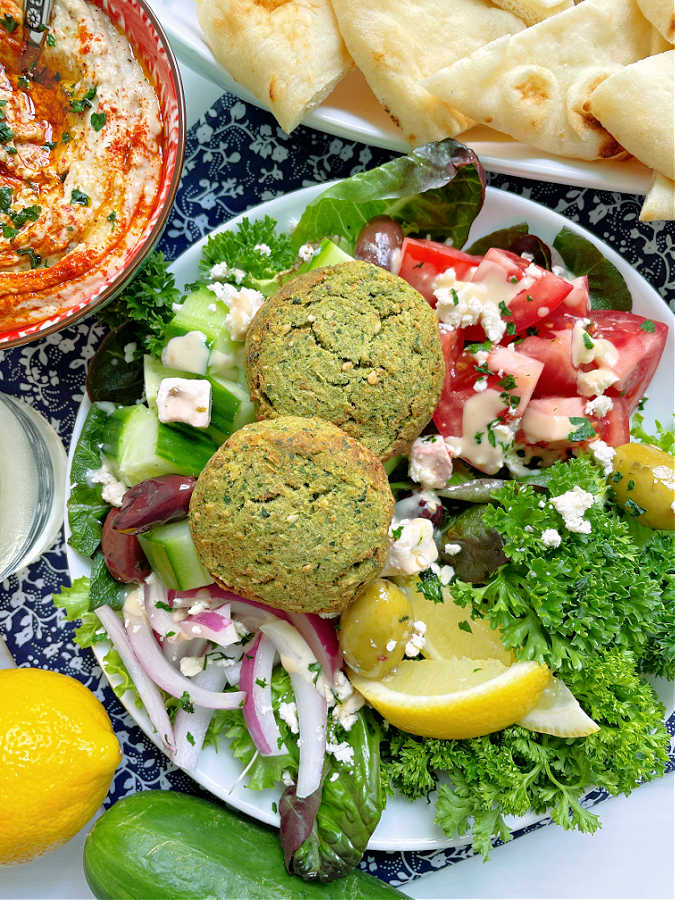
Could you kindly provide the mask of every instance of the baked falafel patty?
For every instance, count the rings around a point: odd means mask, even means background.
[[[191,500],[189,514],[192,535],[201,563],[220,584],[244,596],[283,609],[305,612],[336,611],[346,608],[359,588],[378,574],[385,561],[389,546],[388,532],[395,504],[381,460],[346,433],[323,419],[286,416],[247,425],[233,434],[212,457],[200,475]]]
[[[429,421],[441,395],[445,368],[435,313],[420,293],[399,277],[372,264],[356,260],[303,273],[282,287],[258,312],[248,332],[246,344],[246,366],[251,397],[257,404],[258,419],[270,419],[280,415],[319,416],[337,425],[384,460],[406,452]]]

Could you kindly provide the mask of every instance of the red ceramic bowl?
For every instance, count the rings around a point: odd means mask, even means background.
[[[63,328],[79,320],[112,298],[132,276],[159,238],[171,210],[181,175],[185,145],[185,106],[182,84],[178,65],[166,36],[156,16],[144,0],[88,0],[104,11],[118,28],[125,34],[137,57],[151,78],[158,96],[164,127],[162,142],[162,172],[154,209],[141,236],[96,292],[84,297],[62,311],[42,321],[7,331],[0,331],[0,350],[27,343]]]

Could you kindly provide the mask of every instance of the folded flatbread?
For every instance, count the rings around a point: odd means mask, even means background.
[[[643,14],[666,40],[671,44],[675,44],[675,6],[672,0],[637,0],[639,6]]]
[[[496,6],[513,13],[524,21],[527,26],[531,26],[547,18],[574,6],[574,0],[491,0]]]
[[[591,93],[606,77],[653,52],[653,27],[642,15],[635,0],[585,0],[580,4],[517,34],[499,39],[425,80],[424,85],[436,96],[469,116],[549,153],[586,159],[611,158],[622,154],[622,148],[590,112],[588,101]],[[660,49],[668,49],[662,39]]]
[[[407,140],[412,146],[460,133],[472,124],[469,118],[458,113],[452,104],[431,95],[420,83],[423,78],[498,37],[523,30],[523,22],[511,13],[495,8],[486,0],[333,0],[333,5],[347,48],[376,96],[402,130]]]
[[[675,179],[675,49],[644,59],[625,67],[609,77],[590,95],[590,111],[625,149],[642,162],[671,180]]]
[[[659,173],[655,173],[652,184],[643,204],[640,215],[640,221],[670,221],[675,220],[675,182],[666,178]]]
[[[329,0],[196,0],[198,19],[212,52],[233,78],[253,93],[261,103],[269,108],[287,133],[296,127],[306,112],[318,104],[326,97],[352,64],[339,32]]]

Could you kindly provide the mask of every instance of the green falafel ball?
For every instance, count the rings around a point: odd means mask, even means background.
[[[246,365],[251,397],[257,404],[258,419],[270,419],[280,415],[319,416],[337,425],[384,460],[406,452],[431,418],[441,394],[445,369],[436,315],[419,292],[398,276],[366,262],[353,261],[304,273],[286,284],[259,310],[248,332],[246,344]]]
[[[234,433],[215,453],[199,477],[189,508],[190,527],[200,561],[218,583],[245,597],[283,609],[304,612],[338,612],[347,607],[360,587],[378,574],[384,564],[389,546],[388,530],[392,518],[394,502],[383,466],[375,455],[337,427],[321,419],[287,416],[248,425]]]

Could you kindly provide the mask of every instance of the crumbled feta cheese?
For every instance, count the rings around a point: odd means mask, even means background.
[[[347,676],[340,670],[335,675],[333,683],[333,691],[338,702],[343,702],[353,694],[353,688]]]
[[[487,377],[482,377],[484,378],[477,379],[473,386],[474,391],[481,393],[487,389]]]
[[[604,396],[598,396],[587,402],[585,408],[586,415],[596,416],[599,418],[603,418],[613,407],[613,401],[610,397]]]
[[[675,490],[675,469],[672,468],[666,465],[660,465],[652,468],[652,473],[655,483],[660,482],[669,490]]]
[[[400,519],[415,519],[422,510],[432,515],[441,505],[441,501],[439,496],[433,490],[424,490],[419,492],[415,493],[396,502],[394,514],[395,518]]]
[[[389,531],[391,542],[389,552],[385,565],[381,573],[383,576],[402,575],[411,575],[427,569],[438,558],[438,552],[433,535],[433,523],[428,519],[423,518],[405,519],[400,519],[393,518]]]
[[[461,545],[454,543],[447,543],[444,547],[444,551],[446,555],[451,556],[456,555],[460,553],[462,549]]]
[[[340,743],[334,743],[327,740],[326,747],[326,752],[334,756],[337,761],[351,766],[354,762],[354,749],[348,742],[344,741]]]
[[[207,310],[210,312],[216,312],[217,308],[217,304],[216,303],[212,303],[207,306]]]
[[[604,475],[609,475],[613,469],[613,460],[616,454],[615,449],[602,440],[596,440],[589,444],[588,448],[591,452],[594,458],[603,469]]]
[[[463,328],[480,323],[490,341],[499,342],[505,333],[506,323],[502,317],[497,300],[491,295],[488,284],[458,281],[454,268],[450,268],[436,277],[433,292],[437,299],[436,312],[440,321],[454,329]]]
[[[397,645],[397,641],[393,639],[392,639],[388,641],[386,645],[386,649],[388,653],[392,653],[395,649]]]
[[[163,423],[169,423],[178,422],[187,424],[197,428],[208,428],[211,418],[211,383],[205,379],[189,379],[172,377],[161,379],[157,396],[157,409],[159,421]]]
[[[405,648],[405,657],[417,657],[425,645],[426,641],[426,625],[423,621],[417,620],[413,622],[411,633]]]
[[[566,272],[565,268],[559,265],[552,265],[552,273],[559,277],[565,277]]]
[[[411,448],[409,462],[409,475],[412,480],[418,482],[425,488],[444,488],[452,474],[453,466],[446,444],[440,435],[430,435],[415,439]]]
[[[287,787],[291,787],[294,783],[293,778],[288,770],[283,770],[281,777],[282,783]]]
[[[189,615],[197,615],[205,611],[210,609],[210,605],[208,601],[204,599],[199,599],[189,607],[188,612]]]
[[[523,259],[529,262],[533,262],[535,257],[531,254],[527,252],[522,252],[520,255]]]
[[[356,713],[365,705],[365,700],[361,694],[353,691],[351,695],[346,698],[344,702],[336,704],[332,709],[331,715],[334,721],[341,725],[345,731],[350,731],[357,719]]]
[[[304,262],[308,262],[318,253],[320,248],[314,246],[310,243],[305,243],[300,247],[298,251],[298,255]]]
[[[448,565],[440,566],[436,563],[432,563],[430,567],[431,571],[438,577],[442,585],[448,585],[454,576],[454,568]]]
[[[490,351],[486,350],[479,350],[472,354],[471,354],[474,358],[479,366],[485,365],[489,356]]]
[[[232,279],[238,286],[246,276],[246,272],[238,268],[229,266],[227,262],[221,262],[214,265],[211,269],[209,274],[211,280],[220,281],[227,279]],[[212,289],[211,284],[208,288]]]
[[[179,664],[181,673],[186,677],[190,678],[193,677],[202,671],[204,667],[204,660],[202,657],[194,656],[186,656],[181,659]]]
[[[254,246],[253,250],[261,255],[268,257],[271,255],[271,247],[265,243],[261,243]]]
[[[591,531],[591,523],[583,517],[586,511],[593,505],[594,499],[593,494],[576,485],[574,488],[556,497],[552,497],[550,501],[553,506],[562,516],[565,526],[569,531],[588,535]]]
[[[206,335],[202,331],[194,330],[185,334],[170,339],[162,350],[161,359],[163,366],[197,374],[205,374],[207,369],[209,357]]]
[[[126,485],[119,481],[111,470],[107,460],[103,459],[101,467],[98,469],[88,473],[88,480],[93,484],[100,484],[103,486],[102,493],[102,497],[104,501],[112,506],[121,507],[124,495],[127,489]]]
[[[584,397],[591,397],[603,394],[606,389],[619,380],[619,376],[610,369],[604,367],[585,372],[582,371],[577,374],[577,388],[580,395]]]
[[[123,346],[124,361],[128,364],[134,361],[137,348],[137,342],[131,342],[126,344]]]
[[[279,714],[281,719],[286,723],[293,734],[299,734],[299,726],[297,712],[297,707],[295,702],[286,702],[282,701],[279,706]]]
[[[329,778],[329,780],[331,783],[335,782],[338,778],[339,777],[339,773],[337,772],[333,772]]]
[[[220,300],[225,303],[228,308],[228,312],[225,319],[225,324],[234,340],[244,340],[247,331],[253,318],[265,301],[264,295],[259,291],[245,287],[237,288],[230,284],[223,284],[216,282],[208,285],[209,290],[213,291]]]
[[[545,530],[542,532],[541,539],[542,543],[547,547],[552,548],[557,548],[561,543],[561,537],[559,533],[556,529],[550,528]]]

